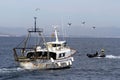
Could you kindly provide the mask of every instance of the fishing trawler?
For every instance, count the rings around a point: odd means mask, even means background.
[[[47,42],[46,41],[44,36],[43,35],[43,29],[39,28],[36,27],[36,21],[37,17],[34,17],[34,28],[32,28],[28,29],[28,35],[25,40],[18,45],[17,47],[13,48],[15,61],[17,61],[20,66],[25,69],[54,69],[67,68],[72,66],[72,62],[74,61],[74,58],[71,56],[76,53],[76,50],[73,49],[68,46],[67,45],[66,41],[59,41],[57,28],[55,26],[54,30],[55,28],[54,32],[55,36],[55,41]],[[31,47],[29,43],[32,43],[35,41],[33,40],[30,42],[30,39],[35,39],[37,42],[35,42]],[[31,34],[36,34],[38,35],[38,39],[37,38],[36,40],[34,35],[32,38]],[[39,38],[41,40],[38,40]]]

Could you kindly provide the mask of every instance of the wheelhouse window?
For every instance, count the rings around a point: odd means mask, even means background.
[[[62,57],[66,56],[65,55],[65,53],[61,53],[60,55],[59,53],[59,58]]]
[[[57,47],[61,46],[61,44],[52,44],[52,47]]]

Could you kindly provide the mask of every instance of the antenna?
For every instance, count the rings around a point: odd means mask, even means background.
[[[36,33],[36,21],[37,17],[34,17],[35,22],[34,23],[34,30]]]
[[[54,27],[55,31],[56,42],[60,41],[58,39],[58,35],[57,26]]]

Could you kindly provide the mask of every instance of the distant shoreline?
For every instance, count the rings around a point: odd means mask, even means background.
[[[111,39],[118,38],[119,40],[120,37],[85,37],[87,36],[83,37],[84,36],[77,37],[74,36],[70,37],[63,37],[65,38],[69,38],[67,39],[72,38],[86,38],[91,39],[89,38],[94,39],[94,38],[97,39],[95,38],[101,39],[103,38],[106,39],[104,38],[108,39],[113,38]],[[5,37],[26,37],[26,35],[18,35],[20,36],[16,35],[0,35],[0,38]],[[45,36],[45,38],[51,38],[53,37]],[[64,38],[62,37],[61,37],[59,38]]]

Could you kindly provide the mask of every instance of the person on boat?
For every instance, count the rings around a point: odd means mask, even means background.
[[[100,57],[105,57],[104,49],[101,49]]]

